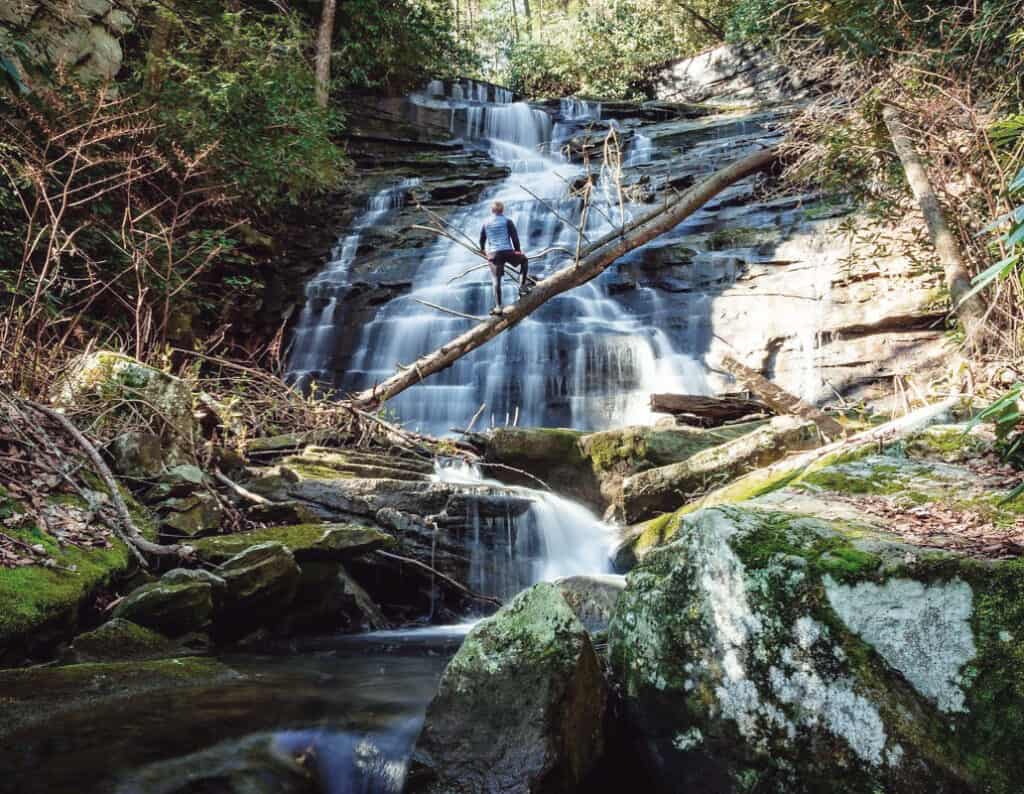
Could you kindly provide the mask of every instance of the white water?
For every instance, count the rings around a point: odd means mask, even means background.
[[[576,575],[605,573],[610,570],[609,554],[614,535],[613,530],[582,505],[546,491],[508,485],[484,478],[478,469],[460,462],[438,462],[434,474],[439,481],[475,487],[485,485],[530,499],[533,504],[523,515],[498,518],[485,518],[475,515],[467,517],[473,526],[474,536],[470,544],[471,562],[468,585],[473,591],[506,599],[535,583]],[[494,543],[494,534],[500,536],[501,543]]]
[[[676,352],[663,330],[640,322],[608,295],[603,277],[550,301],[510,331],[388,403],[406,426],[441,435],[464,425],[485,404],[481,427],[511,424],[595,429],[650,422],[649,393],[660,391],[707,393],[703,369],[692,357]],[[458,210],[448,219],[475,241],[495,199],[503,201],[507,214],[517,225],[525,252],[531,256],[530,273],[539,277],[565,265],[578,244],[574,226],[581,212],[581,201],[567,197],[567,186],[582,170],[551,151],[553,144],[600,112],[598,104],[566,99],[563,107],[572,124],[553,124],[551,116],[524,103],[453,103],[452,118],[465,126],[452,134],[485,144],[494,160],[511,168],[511,175],[486,191],[475,205]],[[337,386],[344,392],[366,388],[392,375],[399,364],[406,364],[466,330],[473,321],[445,314],[417,302],[425,301],[478,317],[486,315],[493,303],[487,270],[466,271],[482,264],[478,256],[445,238],[425,251],[410,294],[390,301],[362,330],[350,366]],[[331,355],[333,300],[322,309],[306,309],[298,324],[289,369],[292,379],[323,378]],[[612,228],[600,211],[591,209],[585,233],[591,241]],[[320,275],[309,288],[344,277],[344,268],[331,266],[329,276]],[[615,218],[619,211],[600,197],[596,203],[605,215]],[[506,305],[516,300],[514,283],[507,279],[504,295]]]

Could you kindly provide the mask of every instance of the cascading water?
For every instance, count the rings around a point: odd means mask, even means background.
[[[356,219],[351,229],[333,248],[330,262],[306,286],[306,303],[296,324],[288,361],[288,378],[301,388],[318,376],[319,369],[329,357],[338,326],[342,320],[338,315],[337,309],[349,286],[351,265],[356,255],[363,231],[380,222],[386,214],[403,206],[409,191],[420,184],[420,179],[411,178],[380,190],[369,201],[367,209]]]
[[[440,435],[464,424],[485,404],[485,422],[494,425],[556,426],[591,429],[651,421],[647,398],[652,391],[707,392],[702,368],[691,357],[676,352],[664,331],[639,322],[610,297],[602,278],[552,300],[507,333],[388,403],[407,426]],[[510,168],[512,175],[485,193],[477,204],[455,212],[449,221],[474,239],[490,213],[490,202],[501,199],[518,229],[534,275],[563,266],[577,246],[576,225],[583,209],[580,199],[568,197],[567,187],[582,171],[551,150],[573,130],[600,114],[598,104],[568,99],[562,109],[569,119],[554,125],[550,115],[525,103],[480,104],[453,109],[452,119],[464,120],[464,128],[453,133],[485,144],[494,160]],[[344,393],[367,388],[393,374],[397,366],[411,361],[464,331],[473,322],[426,307],[420,300],[474,316],[484,316],[493,304],[489,281],[479,270],[480,258],[453,241],[442,238],[424,253],[410,293],[390,301],[363,329],[348,371],[330,386]],[[302,316],[289,368],[293,379],[324,372],[327,352],[308,340],[326,337],[327,306],[317,318]],[[612,228],[608,218],[620,211],[599,195],[587,219],[585,234],[591,241]]]

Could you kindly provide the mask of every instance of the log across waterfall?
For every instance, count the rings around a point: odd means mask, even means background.
[[[468,356],[388,404],[409,428],[445,435],[454,427],[465,427],[482,405],[486,407],[477,427],[517,422],[523,426],[561,426],[589,429],[652,421],[647,399],[651,390],[696,393],[709,391],[702,367],[694,358],[676,347],[668,329],[649,323],[611,296],[603,284],[595,281],[549,303],[482,354]],[[336,365],[327,343],[342,317],[329,309],[305,311],[297,327],[288,369],[293,382],[317,381],[341,394],[363,391],[389,378],[398,366],[415,360],[457,336],[473,322],[429,307],[432,303],[472,317],[486,314],[492,302],[485,271],[455,278],[482,261],[471,252],[442,238],[420,254],[411,293],[392,299],[356,332],[354,352],[343,368]],[[447,216],[450,224],[474,237],[489,214],[490,201],[501,199],[520,230],[527,253],[557,247],[574,250],[581,200],[567,196],[567,187],[583,170],[559,156],[560,143],[583,128],[601,112],[597,103],[566,101],[552,125],[552,115],[523,103],[497,103],[453,102],[453,135],[488,151],[492,159],[513,171],[510,176],[487,190],[473,203]],[[591,242],[610,232],[613,226],[597,212],[590,212],[585,233]],[[533,259],[530,271],[540,277],[562,265],[557,253]],[[643,205],[626,208],[639,213]]]
[[[421,381],[428,376],[452,366],[456,361],[515,325],[553,298],[569,290],[590,282],[623,255],[675,227],[721,191],[743,178],[766,168],[776,160],[777,152],[773,149],[767,149],[749,156],[721,170],[688,191],[670,205],[649,214],[620,234],[614,230],[587,247],[582,258],[540,282],[532,292],[498,317],[484,321],[468,331],[444,343],[435,350],[402,367],[401,371],[381,383],[353,396],[353,403],[365,408],[375,407]]]

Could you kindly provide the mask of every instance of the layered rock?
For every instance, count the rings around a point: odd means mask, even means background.
[[[603,721],[607,695],[600,668],[587,632],[554,584],[539,584],[519,595],[502,610],[473,629],[444,673],[437,695],[431,703],[413,755],[406,790],[410,792],[466,792],[496,791],[538,794],[573,791],[591,771],[603,752]]]

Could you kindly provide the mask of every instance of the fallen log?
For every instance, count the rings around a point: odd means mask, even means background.
[[[732,395],[709,396],[663,393],[650,395],[650,407],[653,412],[671,414],[684,423],[701,427],[715,427],[753,415],[762,414],[774,414],[773,410],[763,402],[742,396]]]
[[[456,361],[518,323],[554,297],[594,279],[626,253],[671,230],[722,191],[743,178],[768,168],[778,157],[777,148],[769,148],[746,157],[722,169],[685,192],[674,201],[597,240],[582,250],[579,259],[536,284],[534,290],[499,315],[481,322],[437,349],[424,355],[384,381],[351,397],[350,402],[363,410],[375,408],[429,376],[447,368]]]
[[[943,269],[953,308],[964,332],[966,345],[973,352],[977,352],[983,338],[985,307],[980,295],[972,294],[970,274],[964,260],[959,243],[949,228],[939,201],[932,187],[925,167],[913,144],[909,128],[893,105],[885,105],[882,114],[897,154],[903,166],[907,180],[923,214],[929,234]]]
[[[758,372],[729,356],[723,356],[718,363],[719,367],[732,375],[747,389],[756,395],[775,412],[781,415],[791,414],[814,422],[825,437],[831,440],[839,438],[843,435],[843,426],[836,420],[800,398],[786,391],[770,381]]]

